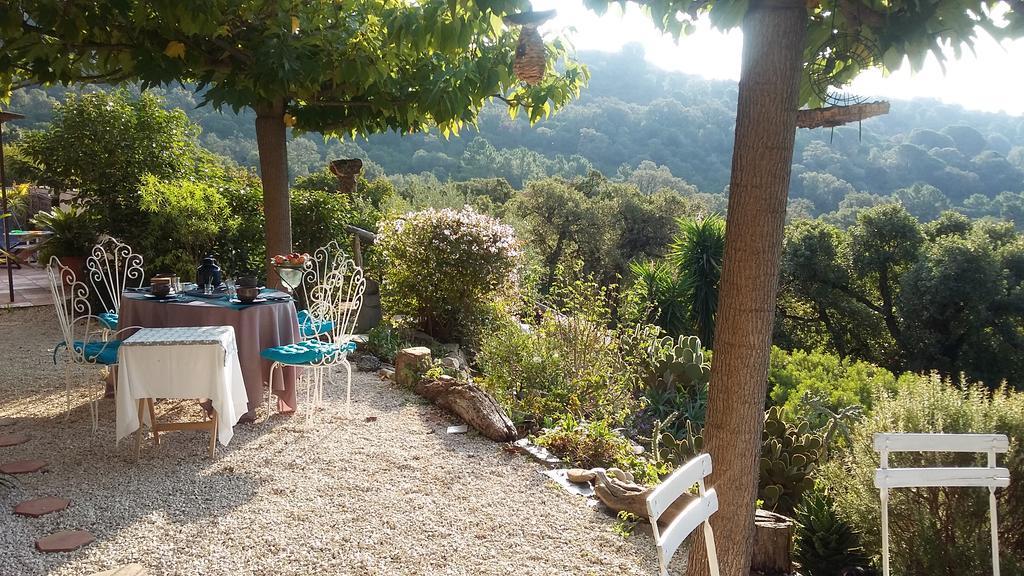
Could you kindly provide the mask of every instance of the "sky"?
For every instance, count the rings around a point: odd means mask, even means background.
[[[737,80],[739,76],[743,34],[738,30],[724,32],[713,29],[707,22],[699,23],[697,32],[676,42],[670,35],[662,34],[636,5],[629,4],[625,12],[614,6],[602,18],[584,8],[580,0],[531,0],[534,10],[556,9],[559,14],[540,29],[545,34],[566,34],[577,50],[617,51],[625,44],[634,42],[643,44],[647,60],[658,67],[722,80]],[[934,57],[929,56],[924,68],[916,74],[911,74],[908,63],[885,78],[880,71],[866,72],[856,79],[846,92],[874,98],[904,99],[925,97],[958,104],[970,109],[1024,115],[1024,39],[999,41],[980,31],[974,54],[966,50],[960,60],[947,59],[945,74]]]

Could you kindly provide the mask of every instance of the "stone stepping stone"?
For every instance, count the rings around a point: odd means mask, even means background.
[[[27,442],[29,439],[28,435],[17,433],[12,433],[10,434],[0,434],[0,447],[8,447],[13,446]]]
[[[35,542],[36,548],[41,552],[66,552],[75,550],[94,541],[95,537],[90,532],[79,530],[74,531],[62,531],[40,539]]]
[[[147,576],[148,573],[145,567],[139,564],[133,564],[124,565],[116,568],[91,574],[90,576]]]
[[[57,511],[63,510],[69,506],[71,500],[57,497],[44,497],[25,501],[17,505],[14,509],[14,514],[36,518]]]
[[[0,473],[11,474],[22,474],[35,472],[43,469],[48,465],[44,460],[34,459],[29,460],[23,460],[4,463],[0,465]]]
[[[9,417],[0,417],[0,427],[9,426],[14,424],[18,421],[16,419]]]

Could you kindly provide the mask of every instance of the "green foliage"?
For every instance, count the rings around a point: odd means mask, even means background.
[[[642,379],[642,391],[647,404],[647,411],[653,419],[660,422],[664,430],[675,436],[680,436],[692,423],[699,428],[704,424],[707,401],[708,384],[710,379],[710,363],[706,361],[699,338],[680,336],[676,342],[666,337],[660,341],[656,340],[646,345],[647,356],[634,368]],[[672,421],[668,420],[673,413],[679,417]]]
[[[933,222],[923,226],[900,205],[882,205],[860,211],[856,225],[845,231],[818,221],[797,222],[787,232],[782,261],[776,344],[797,350],[822,348],[843,358],[863,360],[895,372],[937,370],[948,378],[966,374],[969,379],[995,385],[1004,379],[1014,386],[1024,384],[1024,358],[1020,344],[1024,321],[1024,307],[1020,298],[1022,277],[1016,264],[1022,251],[1021,237],[1009,223],[971,222],[956,213],[943,213]]]
[[[869,568],[869,564],[860,541],[860,533],[836,513],[834,500],[826,493],[820,490],[813,490],[806,493],[802,501],[795,511],[796,528],[794,542],[794,558],[800,565],[802,573],[808,576],[835,576],[847,568]]]
[[[71,206],[66,208],[56,207],[50,211],[37,213],[32,222],[41,229],[53,231],[54,235],[40,250],[42,259],[47,262],[51,256],[57,256],[86,257],[99,236],[97,219],[88,211],[78,206]]]
[[[388,323],[382,322],[368,331],[365,349],[372,354],[389,363],[393,363],[398,352],[403,349],[412,345],[402,334],[401,332],[393,327]]]
[[[759,486],[758,495],[763,501],[766,508],[790,516],[804,493],[814,487],[813,475],[817,467],[823,445],[821,437],[811,432],[809,423],[805,421],[795,426],[783,420],[781,411],[777,406],[766,411],[762,440],[762,449],[759,467]]]
[[[403,317],[406,322],[443,341],[449,341],[453,338],[466,339],[488,303],[499,296],[515,293],[520,252],[513,229],[468,208],[460,211],[431,209],[407,215],[382,225],[376,245],[383,259],[382,305],[391,318]]]
[[[839,358],[835,355],[822,352],[786,351],[773,346],[769,370],[769,394],[772,405],[779,406],[787,420],[807,416],[808,408],[806,401],[809,397],[821,398],[827,408],[837,410],[854,404],[870,408],[873,397],[883,390],[893,390],[897,379],[891,372],[866,362]]]
[[[666,261],[643,260],[630,263],[629,274],[633,283],[626,294],[628,310],[624,311],[626,316],[655,324],[670,335],[678,336],[690,331],[689,311],[686,305],[686,287],[683,281],[676,273],[676,269]]]
[[[139,207],[147,217],[145,233],[135,235],[133,248],[145,255],[147,268],[153,273],[173,273],[188,281],[194,279],[197,264],[203,255],[212,251],[225,226],[230,226],[233,219],[227,202],[214,186],[186,180],[175,180],[163,181],[149,174],[143,178],[139,192]]]
[[[497,94],[507,100],[513,115],[522,109],[535,122],[575,97],[588,72],[568,57],[566,44],[558,39],[545,45],[548,58],[547,75],[535,86],[525,86],[513,76],[512,67],[518,32],[502,23],[503,16],[521,9],[519,1],[459,2],[429,0],[412,4],[387,0],[349,0],[327,3],[209,1],[198,16],[194,6],[176,3],[108,2],[57,6],[49,2],[25,2],[0,23],[5,49],[0,56],[0,96],[6,98],[12,85],[25,79],[44,84],[140,80],[147,86],[197,80],[205,102],[238,110],[285,101],[298,129],[349,135],[394,131],[415,133],[436,125],[446,137],[473,123],[481,106]]]
[[[895,392],[876,397],[873,410],[854,430],[852,449],[843,459],[834,459],[823,467],[819,476],[835,499],[838,514],[864,535],[864,544],[872,556],[879,553],[880,531],[878,491],[874,486],[874,472],[879,464],[879,455],[873,450],[872,435],[881,432],[1001,433],[1010,436],[1010,451],[999,463],[1010,469],[1011,479],[1024,476],[1023,440],[1024,436],[1024,394],[1000,388],[992,392],[981,386],[948,384],[936,375],[922,376],[907,374],[900,378]],[[890,494],[890,537],[892,572],[910,576],[980,574],[991,570],[987,490],[967,488],[893,489]],[[1024,484],[1011,482],[1010,488],[996,491],[999,510],[1001,556],[1004,573],[1019,574],[1024,570],[1024,534],[1018,529],[1024,519]],[[901,453],[890,455],[890,467],[986,466],[985,455],[936,453]]]
[[[657,482],[658,476],[655,469],[635,453],[631,442],[613,429],[604,421],[580,421],[567,414],[551,428],[544,430],[534,441],[539,445],[548,448],[551,452],[565,460],[571,465],[585,469],[597,467],[608,468],[615,467],[631,472],[638,483],[648,483]]]
[[[165,110],[157,97],[144,93],[136,98],[120,90],[77,95],[69,92],[64,102],[55,105],[51,124],[44,130],[27,132],[21,138],[20,145],[26,155],[41,168],[39,181],[60,191],[78,191],[74,202],[88,207],[106,233],[128,241],[141,224],[139,189],[147,175],[170,180],[202,180],[210,162],[210,154],[199,147],[197,141],[198,129],[181,110]]]
[[[615,425],[621,424],[635,409],[634,391],[636,380],[624,358],[622,343],[607,331],[610,312],[606,307],[604,291],[591,284],[579,282],[559,290],[563,304],[560,310],[546,309],[537,321],[522,326],[515,318],[507,316],[489,324],[482,336],[477,362],[485,375],[484,385],[516,422],[551,423],[568,414],[577,420],[609,422]]]
[[[713,338],[722,263],[725,247],[725,221],[719,215],[713,214],[705,217],[679,221],[679,231],[672,244],[668,258],[669,262],[677,267],[679,277],[682,282],[685,302],[689,311],[689,319],[698,336],[709,348],[713,348]]]

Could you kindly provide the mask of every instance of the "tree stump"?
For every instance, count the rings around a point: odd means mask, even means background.
[[[395,381],[398,385],[409,388],[414,387],[420,379],[432,366],[432,358],[430,349],[425,347],[413,347],[403,349],[396,355],[395,362]]]
[[[794,529],[793,520],[782,515],[759,509],[755,512],[755,532],[751,566],[753,572],[769,576],[789,574],[792,572],[792,552]]]
[[[432,401],[439,406],[457,415],[468,424],[490,439],[503,442],[512,441],[518,436],[515,426],[503,410],[491,396],[478,387],[470,383],[461,383],[447,375],[436,379],[424,379],[415,385],[414,392]]]

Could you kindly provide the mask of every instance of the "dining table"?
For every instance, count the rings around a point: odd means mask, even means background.
[[[266,383],[270,382],[271,389],[278,399],[278,411],[284,413],[293,412],[296,408],[296,368],[286,367],[271,374],[270,363],[261,357],[261,351],[269,347],[298,343],[301,339],[294,300],[287,293],[265,288],[254,303],[245,304],[222,293],[205,294],[195,291],[185,291],[160,298],[143,289],[134,291],[126,291],[122,296],[118,318],[118,330],[132,327],[161,328],[211,326],[231,326],[234,330],[238,356],[246,393],[249,420],[255,416],[255,407],[261,404]]]

